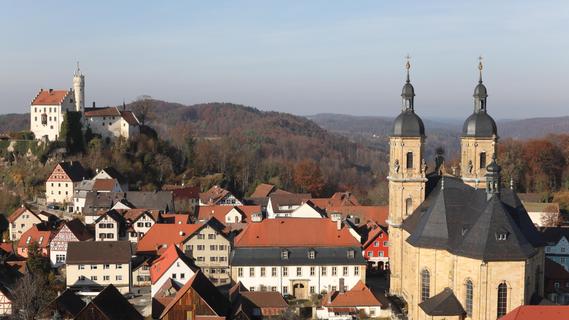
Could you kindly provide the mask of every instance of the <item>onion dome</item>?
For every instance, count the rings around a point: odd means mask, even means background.
[[[407,137],[421,137],[425,135],[425,131],[423,122],[419,116],[414,111],[414,98],[415,94],[413,85],[411,84],[409,75],[410,63],[408,59],[406,64],[407,74],[406,82],[403,87],[401,95],[402,99],[402,111],[399,116],[395,119],[393,127],[392,136]]]
[[[475,88],[473,98],[474,96],[474,112],[466,120],[463,125],[462,135],[466,137],[490,137],[497,136],[497,127],[494,120],[487,112],[486,106],[488,94],[487,89],[483,83],[482,78],[482,72],[483,66],[480,60],[479,66],[480,76],[478,84]]]

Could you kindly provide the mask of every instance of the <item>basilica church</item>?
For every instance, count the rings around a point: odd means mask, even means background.
[[[544,244],[512,186],[502,187],[499,164],[496,159],[498,148],[498,132],[496,124],[487,111],[487,90],[482,80],[482,63],[479,64],[480,78],[474,90],[474,111],[465,121],[462,132],[460,168],[447,175],[440,160],[432,172],[428,170],[424,156],[426,133],[423,122],[415,110],[415,92],[409,76],[410,65],[407,61],[407,79],[402,91],[402,111],[395,120],[390,138],[389,209],[390,265],[390,293],[405,301],[408,319],[497,319],[521,305],[528,304],[543,295]]]

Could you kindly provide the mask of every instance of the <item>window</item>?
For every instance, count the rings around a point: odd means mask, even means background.
[[[561,247],[560,250],[561,252],[565,252],[566,250],[565,251],[566,248],[565,247]]]
[[[122,269],[122,264],[116,264],[115,267],[117,269]]]
[[[110,265],[109,264],[105,264],[104,266],[103,264],[103,269],[110,269]]]
[[[216,237],[216,235],[214,234],[209,234],[208,237],[208,239],[215,239]]]
[[[388,241],[384,241],[383,245],[386,247],[390,246],[389,245],[389,242]]]
[[[249,289],[249,291],[254,292],[255,291],[255,287],[251,286]]]
[[[379,241],[375,241],[374,243],[374,247],[379,247]]]
[[[214,256],[210,257],[210,262],[217,262],[218,258],[219,257],[212,257]]]
[[[551,248],[550,247],[546,247],[546,252],[549,253],[551,252]]]
[[[265,277],[266,275],[266,271],[265,267],[261,267],[260,270],[260,275],[261,277]]]
[[[473,299],[473,284],[471,280],[467,280],[466,282],[465,299],[465,310],[468,317],[472,317]]]
[[[413,153],[411,152],[407,152],[406,157],[406,168],[408,169],[412,169],[413,167]]]
[[[486,166],[486,152],[481,152],[479,156],[479,160],[480,166],[479,168],[484,169]]]
[[[405,202],[406,207],[405,208],[406,212],[405,210],[406,215],[410,215],[412,212],[413,208],[413,204],[412,197],[411,199],[410,197],[406,199]]]
[[[355,256],[355,251],[353,250],[348,250],[347,253],[347,258],[349,259],[353,259]]]
[[[424,269],[423,269],[421,273],[421,302],[425,301],[426,300],[430,297],[430,274],[428,270]]]
[[[288,257],[289,255],[287,250],[282,250],[281,253],[281,259],[288,259]]]
[[[321,271],[321,275],[323,276],[326,276],[327,274],[327,267],[322,267]]]
[[[336,276],[337,274],[337,267],[332,267],[332,276]]]
[[[226,248],[226,246],[224,245],[219,245],[219,250],[225,250]]]
[[[283,291],[282,289],[284,295],[288,294],[288,286],[283,286]]]
[[[106,275],[104,277],[103,275],[103,280],[106,281],[110,281],[110,276]]]
[[[243,277],[243,268],[238,268],[238,277]]]
[[[91,270],[96,269],[97,269],[97,265],[91,265],[90,268]]]
[[[271,271],[271,275],[272,277],[276,277],[277,275],[277,269],[276,267],[272,267]]]
[[[274,292],[278,291],[277,290],[277,288],[278,287],[275,286],[271,287],[271,291]]]
[[[497,317],[499,318],[505,315],[507,310],[507,286],[505,283],[501,283],[498,287],[497,304]]]
[[[249,275],[250,277],[254,277],[255,275],[255,269],[253,268],[249,268]]]
[[[199,251],[203,251],[205,249],[205,245],[197,245],[197,250]]]
[[[297,267],[296,270],[296,275],[298,276],[302,276],[302,267]]]
[[[314,286],[310,286],[310,293],[313,294],[315,293],[315,287]]]
[[[368,253],[368,257],[373,257],[374,256],[372,251],[369,251]]]
[[[379,251],[379,257],[384,257],[384,251]]]
[[[311,259],[315,259],[315,252],[314,250],[310,250],[308,253],[308,258]]]
[[[354,266],[354,276],[359,276],[359,268],[358,266]]]
[[[201,240],[205,239],[205,235],[202,234],[198,234],[197,237],[197,239]]]
[[[554,285],[555,288],[560,288],[560,283],[559,282],[555,282]]]
[[[78,268],[80,270],[84,270],[85,265],[84,267],[84,265],[79,265]]]
[[[122,275],[117,275],[116,278],[117,281],[122,281]]]
[[[56,263],[64,263],[65,261],[65,254],[57,254],[56,257]]]
[[[210,250],[213,251],[217,250],[217,245],[210,245]]]
[[[315,274],[315,267],[310,267],[310,276],[314,276]]]
[[[176,273],[173,273],[172,275],[172,279],[176,279],[177,278]]]
[[[89,278],[93,281],[97,281],[97,276],[92,276]]]
[[[343,276],[348,276],[348,268],[349,267],[345,266],[343,268]]]
[[[283,267],[283,276],[288,276],[288,267]]]

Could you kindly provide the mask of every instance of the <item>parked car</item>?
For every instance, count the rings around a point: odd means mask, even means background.
[[[61,209],[58,205],[54,204],[51,204],[47,205],[47,208],[53,210],[59,210]]]

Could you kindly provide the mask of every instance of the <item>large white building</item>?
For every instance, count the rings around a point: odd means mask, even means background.
[[[360,281],[365,282],[366,262],[363,258],[359,242],[341,222],[336,222],[326,218],[277,218],[264,220],[260,222],[252,222],[236,237],[230,261],[232,279],[236,282],[241,282],[249,291],[277,291],[284,295],[289,294],[301,299],[306,299],[313,295],[342,289],[349,290]]]
[[[127,139],[132,137],[140,132],[140,125],[139,121],[132,111],[120,110],[116,107],[107,107],[103,108],[88,108],[85,113],[85,124],[91,129],[93,133],[98,134],[104,139],[114,139],[120,137]]]
[[[78,67],[73,79],[73,89],[65,90],[41,89],[31,103],[30,112],[30,129],[34,134],[36,139],[46,138],[51,141],[57,140],[59,136],[61,125],[63,122],[65,113],[68,111],[84,112],[85,78]]]

